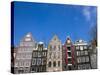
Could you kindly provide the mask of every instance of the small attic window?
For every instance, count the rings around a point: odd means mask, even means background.
[[[26,37],[31,37],[31,35],[29,34],[27,34]]]

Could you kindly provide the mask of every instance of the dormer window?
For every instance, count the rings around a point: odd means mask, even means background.
[[[29,34],[27,34],[26,37],[31,37],[31,35]]]
[[[70,44],[72,42],[69,40],[67,40],[67,43]]]

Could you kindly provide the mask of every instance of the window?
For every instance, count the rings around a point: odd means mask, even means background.
[[[48,67],[51,67],[51,62],[49,62]]]
[[[86,67],[86,69],[90,69],[90,64],[87,64]]]
[[[41,57],[41,52],[38,52],[38,57]]]
[[[83,50],[83,46],[80,46],[80,50]]]
[[[37,61],[37,65],[40,65],[41,63],[41,58],[38,58]]]
[[[71,70],[71,66],[68,66],[68,69]]]
[[[33,52],[33,57],[37,57],[37,52]]]
[[[60,66],[60,61],[58,61],[58,66]]]
[[[84,51],[81,51],[81,55],[84,55]]]
[[[81,57],[77,58],[77,62],[80,63],[81,63],[81,58],[79,58]]]
[[[33,66],[32,69],[33,73],[35,70],[35,68]]]
[[[87,46],[84,46],[84,49],[87,49]]]
[[[80,61],[84,63],[85,61],[85,57],[81,57],[83,58],[81,60],[83,61]]]
[[[78,47],[77,45],[76,50],[79,50],[79,46]]]
[[[82,69],[85,69],[86,65],[84,63],[82,66]]]
[[[77,56],[80,56],[80,51],[77,51]]]
[[[46,64],[46,59],[41,60],[43,61],[43,64]]]
[[[66,48],[69,50],[71,50],[71,48],[69,47]]]
[[[87,55],[85,62],[89,62],[89,57]]]
[[[43,56],[46,56],[46,52],[43,52]]]
[[[40,50],[43,50],[43,45],[41,45],[40,48]]]
[[[26,62],[26,66],[29,66],[29,62]]]
[[[42,52],[42,56],[45,56],[45,52]]]
[[[68,59],[68,64],[71,64],[72,62],[72,60],[70,59]]]
[[[71,52],[68,52],[68,57],[71,57]]]
[[[55,68],[56,66],[56,62],[54,60],[53,65]]]
[[[41,50],[41,46],[39,44],[38,46],[38,50],[40,51]]]
[[[36,65],[36,59],[34,58],[32,62],[32,65]]]
[[[15,65],[16,68],[18,66],[18,62],[16,60]]]
[[[85,55],[88,55],[88,51],[85,51]]]

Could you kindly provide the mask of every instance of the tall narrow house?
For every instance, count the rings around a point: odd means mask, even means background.
[[[32,54],[33,49],[36,47],[36,43],[34,39],[33,40],[32,35],[33,34],[29,33],[20,41],[20,45],[18,47],[15,60],[14,61],[14,73],[29,73],[30,71],[31,62]]]
[[[46,72],[46,68],[47,54],[47,49],[44,44],[43,42],[39,42],[37,47],[34,51],[33,49],[32,56],[32,61],[31,66],[31,70],[32,74],[34,72]]]
[[[61,64],[63,65],[62,68],[64,71],[68,70],[72,70],[76,69],[75,63],[76,64],[75,51],[74,45],[73,45],[71,40],[69,36],[66,40],[64,46],[63,44],[62,57],[63,57],[62,60],[63,63]]]
[[[58,35],[54,35],[54,36],[49,43],[48,47],[47,60],[47,71],[51,72],[54,71],[62,71],[62,47],[61,42],[57,36]]]
[[[90,47],[89,47],[87,42],[83,40],[79,39],[81,40],[77,40],[74,45],[75,45],[76,54],[77,60],[77,69],[79,70],[86,69],[90,69],[91,67],[90,61],[91,63],[90,56],[90,52],[89,54]]]

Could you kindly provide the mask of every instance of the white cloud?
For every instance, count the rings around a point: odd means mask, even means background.
[[[92,17],[92,15],[95,19],[96,16],[93,15],[97,15],[96,14],[96,8],[92,8],[91,10],[91,7],[84,7],[82,13],[83,11],[83,14],[87,21],[90,21]]]
[[[89,20],[90,22],[91,16],[90,8],[88,7],[84,7],[83,12],[83,14],[88,22]]]

